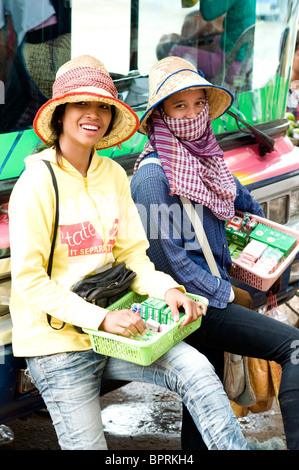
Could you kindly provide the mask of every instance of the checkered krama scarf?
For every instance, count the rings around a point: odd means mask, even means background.
[[[236,195],[236,187],[233,177],[224,160],[223,153],[218,144],[214,134],[209,116],[208,102],[205,107],[195,119],[179,119],[168,117],[162,109],[155,108],[149,119],[148,128],[148,141],[145,145],[144,150],[136,161],[135,170],[137,169],[140,162],[145,156],[154,151],[158,153],[164,171],[169,183],[171,195],[175,194],[186,197],[191,200],[207,207],[221,220],[229,220],[234,214],[234,202]]]

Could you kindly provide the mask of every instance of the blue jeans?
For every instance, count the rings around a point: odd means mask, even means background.
[[[282,365],[282,373],[279,394],[279,399],[288,449],[293,450],[299,450],[299,356],[298,352],[299,344],[299,330],[291,326],[265,315],[260,314],[235,304],[228,304],[227,308],[221,309],[210,307],[202,321],[201,327],[184,340],[206,356],[214,366],[219,377],[223,378],[223,351],[228,351],[237,354],[274,361]],[[182,446],[184,450],[204,449],[200,443],[201,437],[184,407],[183,416],[182,439]]]
[[[75,450],[107,449],[102,426],[99,393],[102,374],[111,379],[148,382],[164,387],[178,394],[191,415],[207,447],[212,450],[248,449],[247,445],[220,381],[207,358],[185,343],[180,342],[150,366],[142,366],[98,354],[92,351],[64,353],[48,356],[29,358],[27,362],[32,379],[41,393],[52,419],[62,449]]]

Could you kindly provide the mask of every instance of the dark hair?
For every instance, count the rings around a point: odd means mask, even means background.
[[[116,110],[114,105],[111,105],[111,120],[107,130],[105,134],[105,136],[109,135],[109,134],[111,131],[113,127],[115,115],[116,115]]]
[[[55,109],[53,113],[51,121],[50,126],[52,130],[53,143],[56,153],[56,160],[58,165],[60,165],[61,164],[62,154],[59,141],[60,135],[61,135],[63,130],[62,119],[65,111],[66,105],[67,103],[59,105],[55,108]]]

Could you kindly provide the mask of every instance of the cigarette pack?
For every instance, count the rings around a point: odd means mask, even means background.
[[[148,328],[150,331],[159,332],[161,331],[161,326],[159,322],[155,320],[151,319],[148,319],[146,322],[146,324]]]
[[[148,298],[141,302],[140,316],[145,322],[148,318],[148,304],[154,299],[150,298]]]
[[[244,233],[234,229],[235,228],[231,227],[226,226],[226,233],[227,239],[229,243],[233,243],[243,247],[245,247],[247,243],[247,235]]]
[[[235,229],[235,230],[239,230],[242,225],[243,219],[242,217],[234,216],[227,222],[227,227],[231,227]]]
[[[284,256],[283,252],[275,248],[269,246],[264,252],[254,267],[254,271],[259,273],[262,274],[272,274],[278,268],[279,264],[283,261],[284,257]]]
[[[272,247],[278,249],[283,252],[284,256],[288,256],[289,253],[295,248],[296,242],[296,238],[289,235],[285,233],[279,231],[271,227],[259,223],[258,225],[249,236],[250,239],[254,239],[263,242]]]
[[[243,253],[245,253],[252,256],[257,259],[260,258],[260,257],[264,251],[268,248],[268,245],[262,242],[255,240],[251,240],[243,250]]]
[[[147,304],[148,314],[148,319],[150,319],[150,318],[158,322],[161,322],[161,313],[162,309],[166,307],[167,305],[163,300],[157,299],[152,299],[152,301],[151,302]]]
[[[239,246],[233,243],[231,243],[229,244],[229,248],[230,254],[232,259],[237,259],[240,255],[242,251],[242,247]]]

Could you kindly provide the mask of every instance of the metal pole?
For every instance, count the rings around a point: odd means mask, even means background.
[[[130,71],[134,70],[138,70],[138,39],[139,17],[139,0],[131,0],[131,17],[130,40]]]

